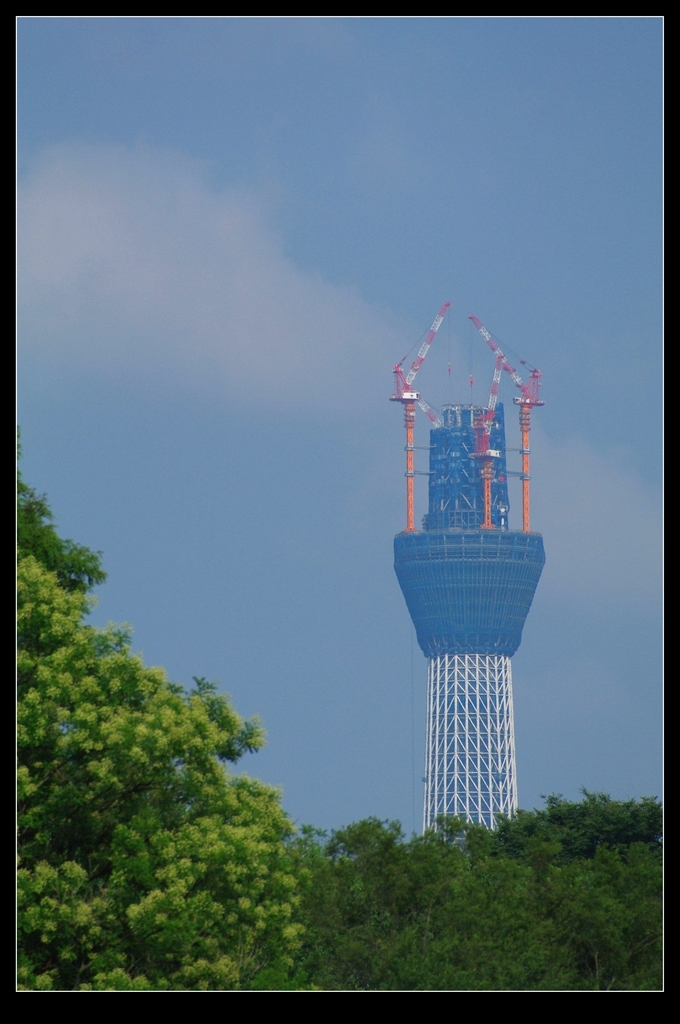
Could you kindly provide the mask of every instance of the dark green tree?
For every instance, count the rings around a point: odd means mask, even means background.
[[[523,838],[509,855],[505,848],[510,822],[503,835],[457,820],[442,820],[437,831],[406,841],[398,825],[370,819],[324,837],[310,833],[294,840],[304,885],[302,917],[306,930],[298,962],[312,983],[324,989],[491,990],[651,989],[660,988],[660,899],[661,869],[654,839],[638,841],[636,832],[617,831],[618,843],[594,842],[584,847],[585,855],[563,857],[563,850],[579,849],[590,798],[586,795],[583,814],[574,812],[561,821],[560,841],[528,823],[544,821],[542,810],[522,815]],[[610,817],[632,815],[630,806],[607,801]],[[590,825],[591,838],[597,835],[597,825]]]
[[[520,810],[514,818],[502,820],[495,835],[498,848],[511,857],[524,857],[537,840],[559,844],[560,848],[555,860],[556,864],[565,864],[576,858],[592,858],[599,847],[607,847],[626,855],[632,844],[642,844],[660,860],[662,851],[662,808],[657,799],[649,797],[640,800],[614,801],[604,793],[591,793],[584,789],[582,802],[565,801],[560,795],[548,795],[545,808],[528,812]]]
[[[17,542],[19,558],[31,555],[46,569],[54,573],[60,585],[69,592],[78,591],[84,592],[105,581],[106,576],[101,563],[101,552],[96,552],[59,537],[54,525],[54,517],[45,496],[37,494],[35,490],[26,484],[18,470],[17,481]]]

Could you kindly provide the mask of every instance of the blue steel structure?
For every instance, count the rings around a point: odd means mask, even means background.
[[[475,422],[486,410],[468,405],[450,405],[442,410],[443,425],[430,432],[429,504],[422,531],[399,533],[394,540],[395,570],[423,652],[429,661],[424,828],[433,827],[439,815],[459,816],[494,828],[498,814],[512,814],[517,808],[511,669],[510,659],[520,645],[523,627],[545,562],[542,535],[510,530],[503,405],[497,404],[488,447],[495,452],[491,488],[492,528],[484,528],[484,495],[480,460],[475,457]]]
[[[480,528],[484,518],[484,508],[480,461],[470,457],[475,451],[474,419],[477,414],[487,411],[471,406],[445,406],[442,412],[443,428],[431,430],[429,508],[423,522],[424,531]],[[506,527],[509,508],[506,465],[504,411],[502,403],[497,403],[489,441],[489,448],[500,452],[500,457],[495,460],[495,479],[492,485],[492,522],[497,529]]]

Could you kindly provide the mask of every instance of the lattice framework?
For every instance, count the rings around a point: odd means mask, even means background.
[[[517,797],[511,662],[506,655],[445,655],[429,658],[425,790],[423,830],[433,827],[439,815],[455,816],[494,828],[498,814],[511,815],[517,810]]]

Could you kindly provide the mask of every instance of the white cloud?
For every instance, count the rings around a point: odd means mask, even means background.
[[[661,528],[660,494],[656,490],[578,437],[559,443],[549,440],[539,426],[532,431],[532,527],[545,533],[547,563],[542,584],[555,595],[564,596],[581,605],[602,603],[602,608],[644,606],[657,613],[660,596]]]
[[[61,146],[48,151],[19,190],[19,306],[22,344],[57,362],[64,359],[136,373],[148,366],[194,381],[217,383],[232,400],[249,396],[287,406],[302,403],[339,411],[350,396],[366,387],[367,377],[381,374],[390,385],[385,369],[399,344],[386,315],[367,304],[355,290],[330,284],[319,276],[301,271],[284,254],[278,237],[267,227],[254,193],[210,187],[199,163],[176,154],[143,149]]]

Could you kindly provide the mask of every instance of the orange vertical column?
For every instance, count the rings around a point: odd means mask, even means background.
[[[530,533],[530,456],[529,439],[531,412],[531,407],[520,405],[520,425],[522,441],[522,493],[523,515],[523,532]]]
[[[414,493],[414,436],[415,406],[413,402],[407,402],[404,406],[404,415],[406,431],[406,483],[407,505],[406,509],[407,515],[406,532],[415,532]]]

